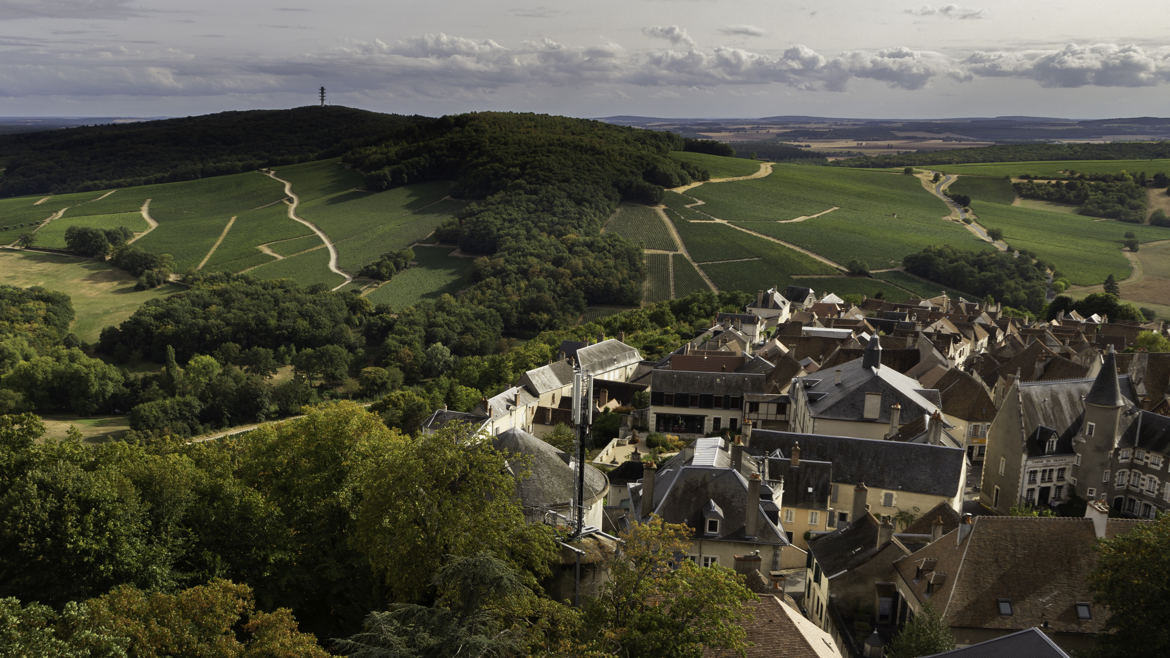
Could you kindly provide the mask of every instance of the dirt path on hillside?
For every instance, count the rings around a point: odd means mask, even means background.
[[[53,197],[52,196],[51,194],[50,196],[46,196],[33,203],[34,206],[38,206],[41,205],[46,202]]]
[[[666,226],[676,245],[677,251],[671,253],[677,253],[682,255],[692,266],[712,292],[719,292],[718,288],[702,269],[694,260],[686,249],[684,244],[673,223],[665,213],[665,206],[660,205],[654,208],[658,214],[660,219]],[[672,300],[674,290],[673,267],[673,257],[670,262]]]
[[[757,172],[745,176],[718,178],[713,178],[706,181],[699,181],[675,188],[670,188],[673,192],[683,193],[691,189],[707,183],[721,183],[764,178],[772,173],[774,163],[770,162],[762,162]]]
[[[821,255],[799,246],[746,228],[720,219],[719,221],[734,229],[774,243],[779,244],[795,251],[799,252],[824,264],[844,272],[848,269],[836,262]]]
[[[110,190],[102,195],[90,201],[82,202],[85,203],[100,201],[108,197],[116,192],[118,190]]]
[[[944,194],[946,189],[958,179],[958,175],[944,175],[938,183],[932,183],[933,171],[927,171],[916,175],[926,190],[944,202],[952,212],[942,219],[958,223],[963,226],[978,239],[990,243],[997,249],[1001,251],[1008,251],[1008,244],[1002,240],[996,241],[991,239],[985,228],[977,222],[973,212],[969,217],[965,210]],[[969,224],[963,219],[971,219]]]
[[[144,202],[140,209],[141,216],[148,223],[148,228],[144,231],[135,234],[126,244],[134,243],[157,228],[160,224],[150,215],[149,206],[152,199],[148,198]]]
[[[51,222],[62,217],[69,207],[64,207],[54,213],[45,219],[32,230],[34,234]]]
[[[232,216],[216,241],[212,246],[204,257],[197,266],[195,270],[201,270],[219,247],[234,224],[237,218],[236,216]]]
[[[1168,215],[1170,215],[1170,190],[1163,188],[1151,188],[1147,190],[1148,207],[1151,214],[1156,210],[1161,210]]]
[[[786,224],[789,223],[797,223],[802,222],[822,216],[840,209],[836,206],[835,206],[828,209],[812,215],[802,216],[787,220],[777,220],[776,223]]]
[[[299,198],[292,190],[292,185],[290,181],[279,178],[271,169],[265,173],[272,179],[284,184],[284,191],[288,201],[288,218],[304,225],[314,232],[324,243],[329,253],[329,270],[345,278],[343,282],[331,290],[337,290],[352,282],[353,277],[338,268],[338,255],[334,244],[322,230],[312,223],[298,216],[296,210],[299,203]]]

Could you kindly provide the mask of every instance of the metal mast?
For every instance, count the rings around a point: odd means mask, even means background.
[[[574,536],[582,536],[584,528],[585,500],[584,495],[584,476],[586,445],[590,432],[592,413],[592,376],[578,366],[574,370],[572,401],[572,417],[577,436],[576,448],[577,474],[575,501],[575,529]]]

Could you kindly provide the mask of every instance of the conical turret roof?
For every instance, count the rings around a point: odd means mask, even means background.
[[[1111,344],[1107,350],[1099,373],[1094,381],[1090,390],[1085,399],[1086,403],[1104,407],[1120,407],[1125,405],[1121,395],[1114,348]]]

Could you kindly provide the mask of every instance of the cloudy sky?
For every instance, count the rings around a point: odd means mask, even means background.
[[[888,0],[827,0],[805,3],[782,0],[410,0],[183,0],[0,0],[0,116],[179,116],[235,109],[290,107],[315,103],[317,87],[326,86],[330,102],[380,111],[434,115],[486,109],[535,111],[587,117],[628,114],[676,117],[755,117],[786,114],[892,118],[1011,115],[1090,117],[1170,115],[1170,6],[1159,0],[970,0],[970,4],[926,4]]]

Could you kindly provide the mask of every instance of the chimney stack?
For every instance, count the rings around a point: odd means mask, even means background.
[[[792,467],[798,467],[800,462],[801,449],[798,442],[794,442],[793,446],[791,450],[790,462]]]
[[[750,446],[751,435],[752,435],[753,422],[750,418],[743,421],[743,434],[744,446],[746,447]]]
[[[755,538],[757,534],[758,519],[760,514],[759,508],[760,504],[760,497],[761,483],[760,476],[756,473],[752,473],[748,479],[748,486],[747,499],[745,507],[745,536],[749,538]]]
[[[854,493],[852,513],[850,521],[855,522],[866,514],[868,510],[867,498],[868,494],[868,489],[864,483],[859,483],[855,488]]]
[[[930,417],[928,421],[928,442],[932,445],[942,445],[943,420],[940,411],[935,411]]]
[[[896,402],[890,407],[890,415],[889,426],[886,438],[889,439],[893,437],[898,431],[900,427],[900,417],[901,407],[900,403]]]
[[[744,447],[742,441],[737,437],[730,450],[731,468],[736,471],[741,471],[742,459]]]
[[[969,513],[963,515],[956,533],[956,545],[960,545],[973,528],[973,516]]]
[[[1100,539],[1105,537],[1109,508],[1103,501],[1097,500],[1092,500],[1087,503],[1085,517],[1092,520],[1096,537]]]
[[[942,537],[944,525],[941,516],[938,516],[932,525],[931,530],[931,542],[934,542],[938,540]]]
[[[735,572],[749,578],[753,572],[759,573],[762,561],[757,550],[744,555],[734,555],[734,568]]]
[[[654,508],[653,500],[656,471],[656,466],[651,461],[643,464],[643,470],[640,515],[643,519],[649,517]]]
[[[886,544],[891,541],[894,531],[893,523],[889,520],[883,520],[879,526],[875,548],[879,549]]]

